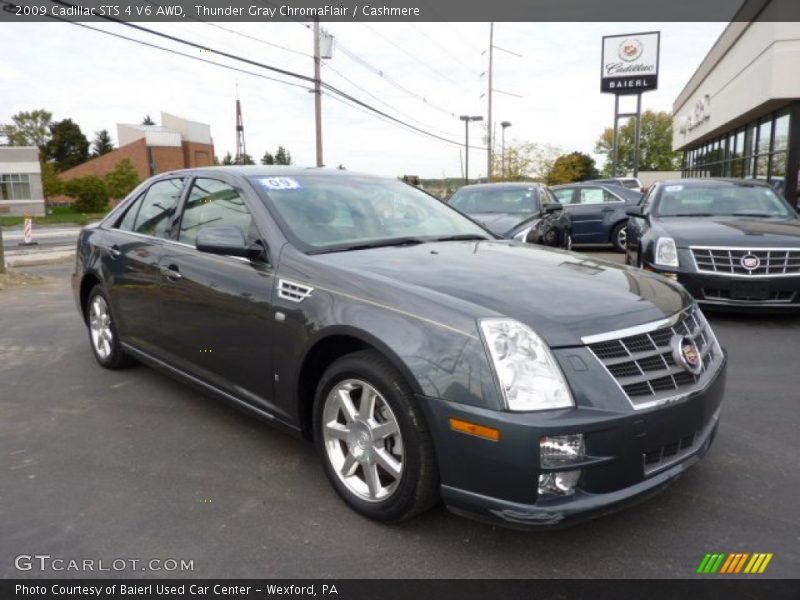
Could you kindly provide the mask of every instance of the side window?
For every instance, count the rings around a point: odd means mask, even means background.
[[[606,192],[601,188],[586,187],[588,188],[579,188],[579,204],[599,204],[604,202],[604,195]]]
[[[126,231],[133,231],[135,220],[141,204],[144,194],[140,194],[130,205],[126,210],[124,215],[121,220],[118,221],[117,228]]]
[[[603,202],[621,202],[620,198],[608,191],[604,189],[602,190],[603,194]]]
[[[139,203],[140,207],[136,216],[133,231],[140,233],[157,237],[167,237],[170,225],[183,185],[183,180],[179,178],[173,178],[156,182],[148,188],[143,200]]]
[[[552,193],[560,204],[571,204],[573,196],[573,190],[569,189],[561,189],[557,190],[552,190]]]
[[[258,238],[251,214],[244,200],[236,189],[230,185],[219,180],[203,178],[199,178],[194,181],[182,215],[178,240],[194,246],[198,230],[208,226],[235,226],[241,230],[248,242],[255,242]]]

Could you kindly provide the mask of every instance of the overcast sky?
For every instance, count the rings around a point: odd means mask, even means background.
[[[44,108],[53,112],[55,119],[73,118],[91,140],[95,131],[107,128],[116,142],[116,123],[138,123],[148,113],[159,123],[160,110],[210,124],[217,156],[235,152],[235,102],[237,81],[244,117],[247,151],[256,159],[284,144],[297,164],[315,164],[313,95],[301,89],[178,56],[68,24],[3,24],[0,69],[0,122],[6,122],[17,111]],[[601,36],[651,30],[662,31],[659,91],[643,95],[643,109],[671,111],[673,102],[726,25],[720,23],[496,23],[494,44],[523,56],[495,51],[494,87],[523,97],[494,94],[493,121],[511,121],[506,141],[528,141],[592,153],[595,141],[613,119],[613,96],[599,93]],[[485,76],[489,26],[484,23],[333,23],[325,25],[340,46],[323,71],[323,80],[382,110],[444,137],[463,143],[464,128],[458,114],[486,115]],[[323,95],[323,156],[327,165],[388,175],[415,174],[425,177],[460,176],[462,146],[434,140],[388,123]],[[312,31],[297,22],[284,23],[224,23],[220,26],[263,41],[257,41],[203,23],[155,23],[146,26],[236,55],[312,76]],[[270,73],[116,24],[91,24],[97,27],[266,75]],[[470,152],[470,176],[486,174],[486,153]],[[478,124],[471,129],[471,140],[480,143],[483,132]],[[358,58],[383,72],[385,78],[359,62]],[[267,45],[265,41],[296,51]]]

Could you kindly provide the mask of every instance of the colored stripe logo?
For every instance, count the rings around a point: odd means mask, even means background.
[[[762,574],[766,569],[773,556],[773,553],[707,553],[702,560],[697,569],[697,574]]]

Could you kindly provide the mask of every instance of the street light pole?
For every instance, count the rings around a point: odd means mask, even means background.
[[[460,115],[459,119],[465,122],[465,185],[469,185],[469,121],[482,121],[483,117],[481,116]]]
[[[323,163],[321,111],[321,81],[320,66],[321,62],[320,53],[320,43],[319,18],[315,16],[314,23],[314,83],[315,105],[316,143],[316,163],[317,167],[323,167]]]
[[[504,180],[506,177],[506,167],[505,144],[505,131],[507,127],[511,126],[511,123],[508,121],[501,121],[502,135],[502,176]]]
[[[487,183],[491,182],[492,170],[492,94],[493,90],[492,87],[493,51],[494,47],[493,42],[493,27],[494,23],[490,21],[490,30],[488,56],[489,60],[488,71],[488,100],[487,123]]]

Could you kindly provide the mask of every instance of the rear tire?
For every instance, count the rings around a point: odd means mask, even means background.
[[[626,252],[627,236],[627,222],[623,222],[615,226],[611,235],[611,243],[618,252]]]
[[[424,418],[404,377],[379,352],[368,350],[349,354],[335,361],[323,375],[316,391],[313,418],[315,444],[322,460],[324,470],[331,484],[342,499],[357,512],[373,520],[388,522],[405,520],[429,509],[438,502],[439,477],[432,438]]]
[[[91,348],[98,363],[102,366],[109,369],[122,369],[135,364],[135,360],[124,352],[120,343],[115,321],[112,317],[110,305],[107,296],[99,283],[93,287],[88,296],[86,308],[86,318]]]

